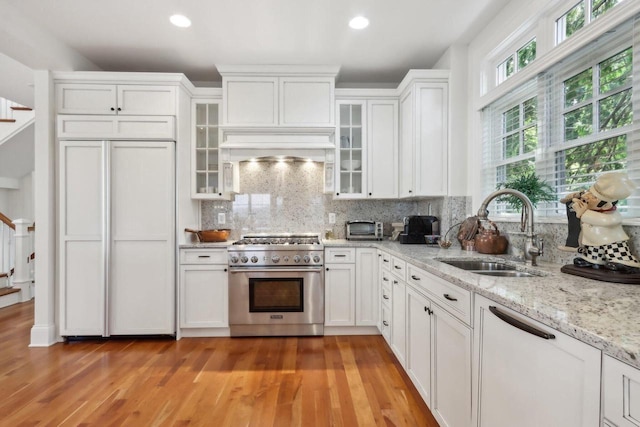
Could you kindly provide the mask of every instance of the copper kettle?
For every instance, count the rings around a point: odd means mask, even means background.
[[[480,225],[478,229],[478,233],[475,237],[475,247],[478,252],[484,254],[505,254],[508,246],[508,241],[506,237],[501,235],[495,223],[491,221],[488,221],[492,228],[487,229]]]

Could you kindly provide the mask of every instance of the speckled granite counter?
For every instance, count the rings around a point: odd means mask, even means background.
[[[196,242],[181,244],[179,246],[180,249],[204,248],[226,248],[232,245],[234,241],[227,241],[225,242],[214,242],[206,243]]]
[[[520,278],[508,278],[479,275],[442,263],[437,259],[468,258],[501,258],[497,256],[485,255],[472,252],[421,245],[402,245],[396,242],[384,241],[357,242],[342,240],[324,240],[324,246],[376,247],[385,251],[450,282],[493,300],[562,332],[600,349],[605,353],[640,368],[640,286],[609,283],[586,279],[561,273],[559,264],[541,262],[539,267],[526,266],[521,263],[512,263],[519,269],[537,271],[544,276]]]

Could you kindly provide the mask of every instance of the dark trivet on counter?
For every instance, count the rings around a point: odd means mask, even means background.
[[[434,216],[418,216],[408,216],[403,219],[404,227],[404,231],[399,236],[399,242],[402,244],[437,244],[440,231],[438,218]],[[428,235],[431,239],[427,238]]]

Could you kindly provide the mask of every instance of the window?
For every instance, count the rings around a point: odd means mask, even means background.
[[[517,49],[515,53],[510,54],[506,59],[497,66],[496,71],[496,75],[497,85],[503,82],[518,71],[524,68],[536,58],[536,39],[534,38],[518,49]]]
[[[582,0],[574,6],[556,21],[556,44],[561,43],[587,24],[601,16],[623,0]]]
[[[559,148],[572,147],[555,151],[556,182],[559,192],[566,193],[579,190],[585,182],[595,181],[595,173],[626,168],[627,146],[633,120],[632,95],[632,49],[630,47],[597,63],[562,82],[563,104],[562,114],[563,132],[562,144],[549,144]]]
[[[483,193],[487,194],[496,189],[497,185],[525,173],[534,172],[555,189],[559,199],[572,192],[588,188],[602,171],[625,170],[635,182],[640,181],[640,97],[639,71],[636,69],[636,84],[634,88],[634,56],[639,58],[640,44],[634,45],[634,38],[638,40],[640,25],[630,22],[609,33],[488,106],[483,111]],[[557,202],[538,207],[539,215],[564,215],[564,206]],[[640,199],[633,197],[619,204],[620,209],[640,216]],[[494,210],[500,213],[509,213],[505,206],[497,204]]]

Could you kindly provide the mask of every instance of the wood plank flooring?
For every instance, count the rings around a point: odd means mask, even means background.
[[[0,426],[7,426],[231,426],[421,426],[434,427],[438,425],[381,336],[297,338],[187,338],[180,340],[120,340],[62,343],[46,348],[28,348],[30,329],[33,323],[33,302],[0,308]]]

